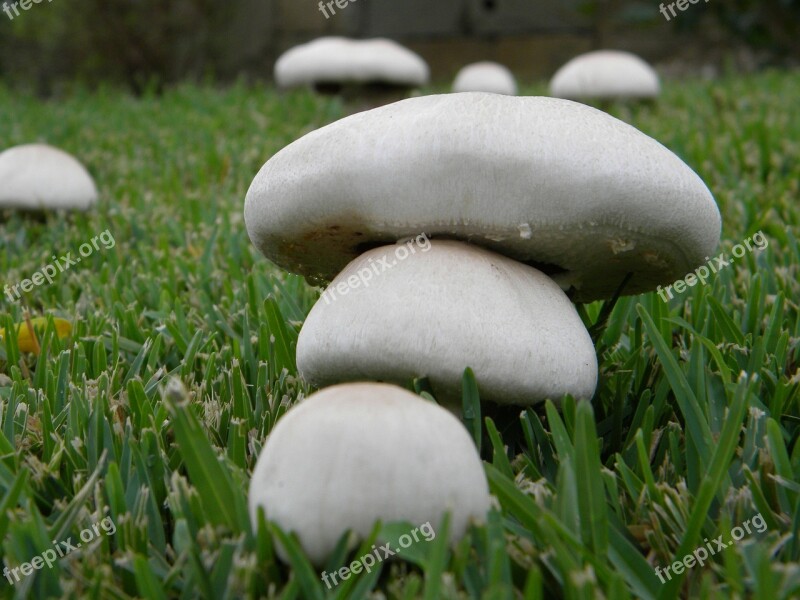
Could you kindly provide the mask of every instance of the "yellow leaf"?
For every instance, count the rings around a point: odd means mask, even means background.
[[[20,352],[34,352],[38,354],[39,350],[38,340],[33,337],[26,321],[16,325],[17,341]],[[53,318],[57,336],[62,339],[70,335],[73,326],[66,320],[59,318]],[[40,334],[45,328],[47,324],[47,317],[37,317],[29,320],[36,332]],[[0,338],[5,337],[5,330],[0,328]]]

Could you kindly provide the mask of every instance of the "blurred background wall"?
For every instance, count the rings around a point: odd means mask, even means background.
[[[290,46],[322,35],[385,36],[395,38],[422,54],[431,65],[434,78],[449,80],[458,68],[469,61],[490,59],[505,63],[524,79],[548,77],[569,58],[582,51],[604,47],[629,49],[679,76],[697,64],[712,72],[726,66],[740,70],[800,61],[800,0],[712,0],[691,5],[668,23],[658,10],[660,1],[629,0],[357,0],[326,19],[315,0],[54,0],[33,5],[12,20],[0,11],[0,79],[7,84],[28,86],[44,94],[56,91],[60,82],[78,80],[90,85],[104,80],[129,86],[138,92],[184,79],[227,81],[243,76],[252,79],[269,79],[275,58]]]

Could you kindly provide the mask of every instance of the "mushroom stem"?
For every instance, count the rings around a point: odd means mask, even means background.
[[[620,285],[615,292],[613,297],[609,301],[604,302],[596,322],[588,329],[593,342],[596,345],[602,334],[605,330],[609,319],[619,299],[623,294],[624,289],[632,278],[634,274],[630,271],[622,281]],[[580,311],[583,305],[579,305],[579,311]]]

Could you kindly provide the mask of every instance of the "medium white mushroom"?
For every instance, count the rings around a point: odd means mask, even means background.
[[[57,210],[61,209],[86,210],[96,203],[98,195],[94,181],[82,164],[71,155],[59,149],[43,144],[30,144],[11,147],[0,154],[0,208],[10,208],[30,210]]]
[[[504,66],[494,62],[485,61],[467,65],[458,72],[453,85],[453,92],[484,92],[515,96],[517,92],[517,85],[514,77],[510,70]]]
[[[550,92],[552,96],[569,99],[645,99],[658,97],[660,90],[660,82],[655,70],[641,58],[629,52],[610,50],[600,50],[581,55],[572,59],[559,69],[552,79],[550,85]]]
[[[376,248],[358,257],[337,276],[308,316],[297,341],[297,365],[305,380],[319,387],[347,381],[380,380],[403,384],[417,377],[427,376],[438,400],[453,403],[460,399],[462,375],[466,366],[471,366],[479,383],[481,398],[503,404],[529,405],[547,398],[559,399],[566,394],[588,399],[593,396],[597,379],[597,361],[593,343],[574,306],[553,280],[531,267],[478,247],[455,241],[434,241],[421,245],[412,243]]]
[[[721,223],[719,211],[706,185],[680,158],[640,131],[596,109],[575,102],[549,98],[464,93],[414,98],[348,117],[309,134],[280,151],[265,164],[249,188],[244,208],[249,237],[262,252],[280,266],[318,282],[328,282],[364,251],[424,232],[431,238],[462,239],[535,267],[554,279],[578,302],[612,297],[628,274],[632,274],[624,293],[642,293],[678,279],[706,261],[719,242]]]
[[[390,86],[407,89],[412,89],[428,83],[429,68],[420,56],[397,43],[387,39],[356,40],[340,37],[325,37],[294,47],[283,54],[276,63],[274,71],[276,83],[283,88],[310,86],[322,91],[337,91],[348,85],[365,86],[369,85]]]
[[[438,531],[444,511],[451,513],[451,541],[462,537],[471,519],[482,520],[490,505],[488,486],[477,450],[463,425],[446,410],[403,389],[391,385],[362,383],[331,387],[312,395],[281,418],[270,434],[256,465],[249,491],[249,509],[254,525],[259,507],[263,508],[267,519],[276,522],[285,532],[295,532],[303,549],[315,566],[323,565],[344,533],[349,530],[362,538],[369,535],[378,519],[384,523],[405,521],[416,527],[430,522],[434,533]],[[278,554],[286,562],[287,557],[284,549],[278,545]]]

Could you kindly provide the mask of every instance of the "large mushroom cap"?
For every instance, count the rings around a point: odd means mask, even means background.
[[[552,280],[533,268],[481,248],[454,241],[435,241],[420,245],[415,243],[373,249],[356,259],[334,281],[309,314],[298,338],[297,364],[304,379],[318,386],[368,379],[407,384],[412,378],[427,376],[438,399],[451,402],[460,398],[464,368],[473,368],[482,398],[501,404],[531,405],[548,398],[556,400],[567,394],[586,399],[593,397],[597,380],[597,362],[592,340],[570,300]]]
[[[566,289],[573,286],[575,300],[586,301],[612,296],[628,273],[634,274],[625,291],[630,294],[653,290],[657,285],[676,280],[703,263],[719,242],[722,220],[711,193],[699,177],[673,153],[635,128],[591,107],[560,99],[465,93],[414,98],[349,117],[311,133],[283,149],[265,164],[249,188],[245,204],[245,219],[250,238],[261,251],[280,266],[316,281],[329,281],[363,251],[421,233],[470,241],[534,266],[556,279]]]
[[[347,529],[365,538],[379,519],[384,523],[406,521],[416,527],[430,522],[434,533],[438,532],[444,511],[451,512],[451,539],[456,540],[463,535],[471,518],[483,519],[489,507],[488,485],[477,450],[463,425],[446,410],[403,389],[384,384],[360,383],[328,388],[311,396],[280,419],[268,438],[254,471],[249,491],[249,509],[255,523],[258,507],[263,507],[267,519],[277,522],[284,531],[296,532],[304,550],[315,565],[322,565]],[[285,551],[278,546],[279,556],[286,561]]]
[[[410,50],[389,39],[354,40],[341,37],[325,37],[291,48],[279,58],[275,66],[275,80],[280,87],[287,88],[307,85],[342,84],[354,83],[359,84],[377,83],[412,88],[427,84],[429,76],[428,66],[422,58]]]
[[[660,90],[659,78],[654,69],[641,58],[629,52],[609,50],[600,50],[577,56],[560,68],[551,80],[550,92],[554,97],[570,99],[641,99],[658,97]]]
[[[69,154],[59,149],[43,144],[30,144],[11,147],[0,154],[0,208],[13,208],[31,210],[55,210],[62,209],[85,210],[96,203],[98,195],[94,181],[82,164]]]
[[[485,61],[467,65],[460,70],[455,79],[452,90],[457,93],[462,92],[484,92],[515,96],[517,92],[517,85],[514,77],[510,70],[504,66],[494,62]]]

